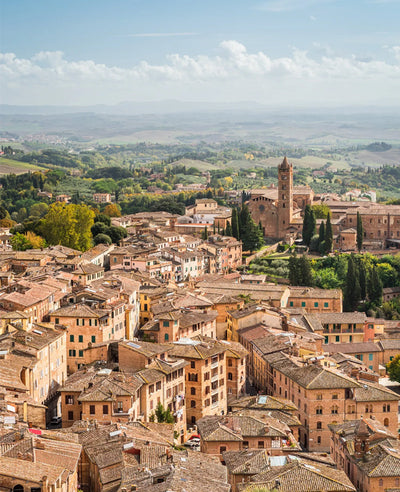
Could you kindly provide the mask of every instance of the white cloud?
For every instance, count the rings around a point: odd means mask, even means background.
[[[194,56],[175,54],[168,55],[164,64],[155,65],[145,60],[130,68],[106,65],[89,60],[68,61],[62,52],[40,52],[29,58],[19,58],[13,53],[0,54],[0,75],[2,102],[12,104],[78,104],[113,103],[123,100],[154,100],[174,98],[193,100],[245,100],[250,99],[266,102],[307,103],[319,98],[346,103],[357,102],[371,103],[383,96],[398,101],[397,87],[400,82],[400,46],[389,48],[393,62],[374,59],[359,59],[355,56],[337,57],[329,50],[316,50],[318,57],[294,48],[289,56],[273,58],[264,51],[249,53],[244,45],[234,39],[221,42],[219,53],[215,56],[203,55]]]

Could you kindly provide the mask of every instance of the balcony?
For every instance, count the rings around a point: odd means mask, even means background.
[[[218,367],[218,360],[216,361],[211,363],[211,369],[214,369]]]
[[[217,401],[211,404],[211,408],[215,408],[218,407],[219,402]]]
[[[218,381],[219,375],[217,374],[211,377],[211,383]]]

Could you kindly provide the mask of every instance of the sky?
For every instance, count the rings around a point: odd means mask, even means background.
[[[15,105],[112,105],[127,101],[158,101],[169,100],[228,103],[251,101],[273,107],[400,106],[400,0],[106,0],[0,0],[0,103]]]

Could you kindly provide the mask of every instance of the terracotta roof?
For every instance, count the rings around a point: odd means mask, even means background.
[[[353,324],[355,323],[360,324],[364,324],[367,318],[365,313],[357,312],[340,312],[336,313],[315,313],[314,316],[320,320],[322,324],[333,324],[348,323]]]
[[[279,492],[318,492],[322,491],[329,492],[335,492],[356,491],[356,489],[343,471],[319,463],[311,464],[309,461],[295,460],[283,466],[272,467],[269,471],[253,476],[251,482],[238,486],[239,491],[250,491],[258,487],[264,487],[268,489],[274,489],[277,479],[279,482]]]
[[[282,353],[266,355],[263,357],[275,368],[304,388],[311,389],[324,389],[347,388],[359,388],[361,385],[351,378],[342,373],[315,365],[311,365],[299,366],[289,357]]]
[[[243,450],[239,451],[226,451],[222,453],[223,459],[226,465],[229,474],[236,475],[254,475],[260,473],[269,467],[269,462],[266,450]]]

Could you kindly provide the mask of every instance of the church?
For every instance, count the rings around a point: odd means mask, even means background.
[[[314,198],[313,190],[308,186],[293,186],[293,166],[285,157],[282,162],[278,167],[278,187],[258,190],[251,190],[251,194],[248,203],[249,210],[253,219],[257,224],[261,223],[265,237],[282,240],[295,236],[302,231],[303,218],[302,215],[307,204],[312,205]]]

